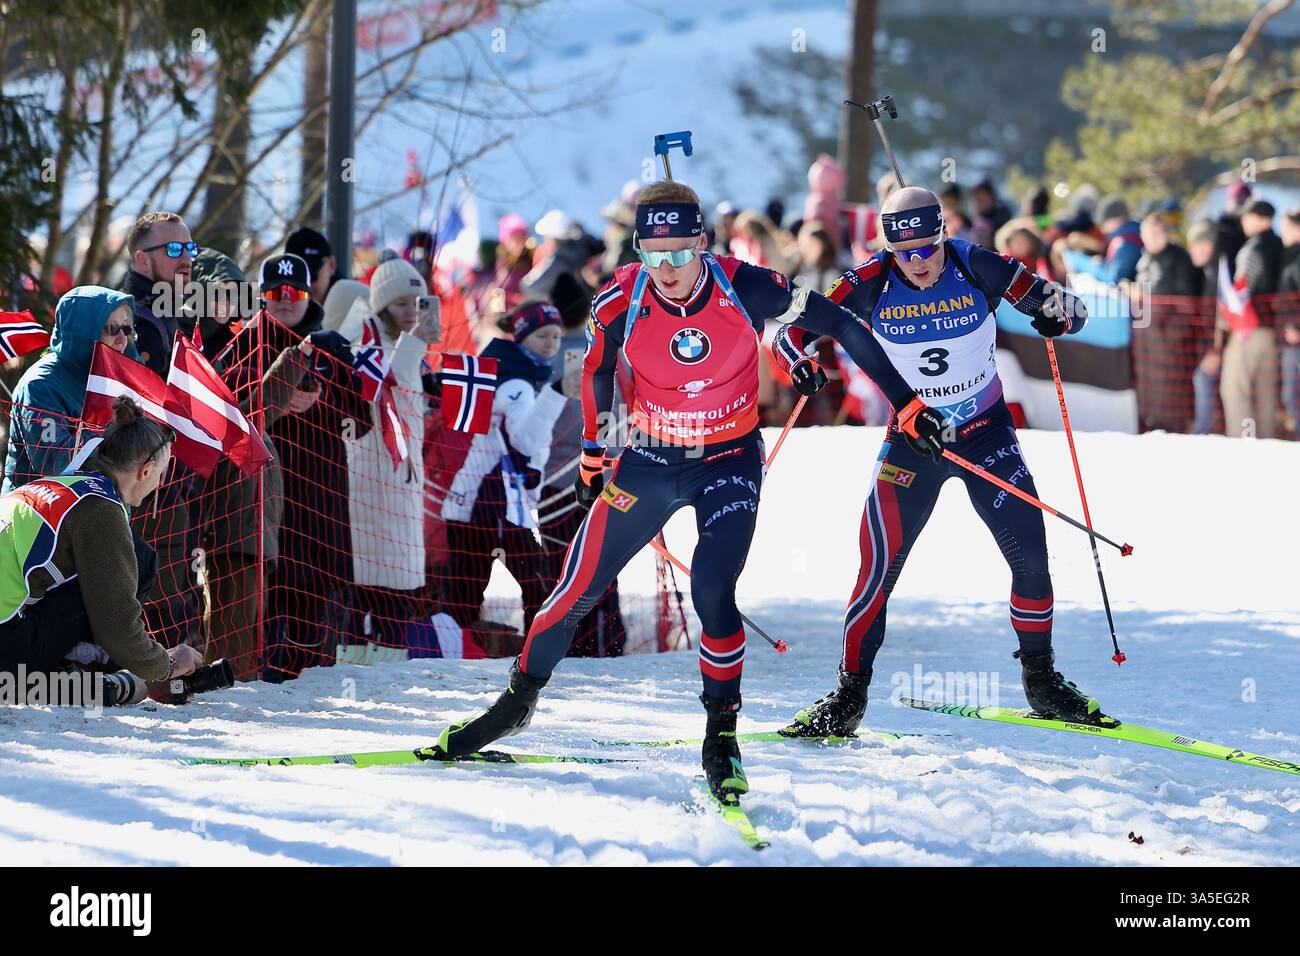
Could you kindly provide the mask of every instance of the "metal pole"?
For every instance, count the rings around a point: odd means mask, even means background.
[[[356,172],[354,147],[357,5],[355,0],[333,0],[328,142],[327,237],[337,263],[337,275],[341,278],[350,277],[352,254],[353,181]]]

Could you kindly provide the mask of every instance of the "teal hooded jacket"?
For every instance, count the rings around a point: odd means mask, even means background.
[[[76,441],[76,425],[82,411],[93,350],[111,313],[124,304],[130,312],[134,297],[122,292],[98,286],[80,286],[63,295],[57,304],[50,348],[20,379],[14,391],[14,404],[11,410],[2,494],[38,478],[62,473],[70,463]],[[139,361],[134,343],[127,345],[126,356]]]

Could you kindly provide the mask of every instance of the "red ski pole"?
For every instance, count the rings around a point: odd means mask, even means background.
[[[1044,338],[1051,371],[1057,392],[1060,409],[1080,496],[1085,522],[1089,530],[1093,529],[1076,448],[1071,427],[1063,386],[1053,342],[1051,338]],[[1107,621],[1115,652],[1111,659],[1119,666],[1126,660],[1126,656],[1119,647],[1101,563],[1095,538],[1089,538]],[[1065,307],[1061,302],[1062,315]]]

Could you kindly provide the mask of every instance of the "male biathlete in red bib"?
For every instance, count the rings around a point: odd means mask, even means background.
[[[583,381],[584,447],[577,484],[578,499],[591,509],[572,542],[557,586],[534,619],[522,654],[510,672],[509,687],[483,716],[450,726],[441,736],[437,748],[449,757],[468,755],[528,725],[540,691],[571,643],[576,627],[624,565],[650,541],[679,507],[694,506],[699,537],[691,564],[692,600],[702,625],[699,653],[707,718],[702,757],[709,788],[726,803],[747,790],[735,734],[746,635],[735,602],[735,584],[745,562],[755,524],[764,459],[757,409],[759,339],[766,320],[782,317],[815,334],[835,337],[899,410],[900,429],[928,447],[939,447],[942,420],[915,395],[863,323],[821,294],[791,288],[784,275],[706,252],[698,197],[688,186],[666,179],[643,189],[635,211],[639,262],[620,267],[593,300]],[[606,458],[600,432],[611,411],[616,360],[621,349],[636,379],[630,438],[608,483],[603,480]]]

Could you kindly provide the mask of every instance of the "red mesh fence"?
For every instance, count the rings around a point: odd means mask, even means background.
[[[1151,296],[1141,320],[1134,323],[1132,342],[1134,377],[1140,429],[1188,433],[1241,434],[1238,427],[1226,428],[1222,395],[1225,376],[1248,375],[1254,397],[1249,409],[1253,418],[1274,417],[1273,433],[1262,437],[1296,438],[1300,417],[1299,381],[1287,372],[1287,364],[1295,365],[1297,353],[1287,342],[1287,329],[1300,325],[1300,293],[1254,297],[1253,301],[1261,326],[1253,335],[1271,346],[1272,358],[1266,358],[1265,367],[1254,367],[1247,373],[1238,371],[1227,328],[1215,332],[1219,309],[1214,298],[1171,296]]]
[[[158,554],[157,581],[144,611],[150,631],[168,647],[183,641],[205,650],[205,660],[228,658],[241,678],[286,679],[312,666],[410,656],[509,657],[519,652],[527,626],[558,576],[566,549],[584,515],[571,490],[576,464],[560,459],[542,464],[510,448],[498,431],[476,436],[444,427],[438,386],[428,374],[389,388],[402,439],[382,428],[381,403],[364,400],[350,345],[340,338],[304,356],[294,331],[266,318],[247,326],[214,362],[253,424],[261,429],[274,461],[252,478],[224,459],[207,480],[176,461],[160,489],[132,511],[132,527]],[[669,567],[614,585],[579,628],[571,654],[590,657],[689,647],[682,597]],[[18,426],[7,446],[18,464],[15,484],[62,471],[93,432],[69,415],[3,405],[3,420]],[[555,430],[556,449],[564,448],[563,419]],[[406,446],[396,461],[388,446]]]

